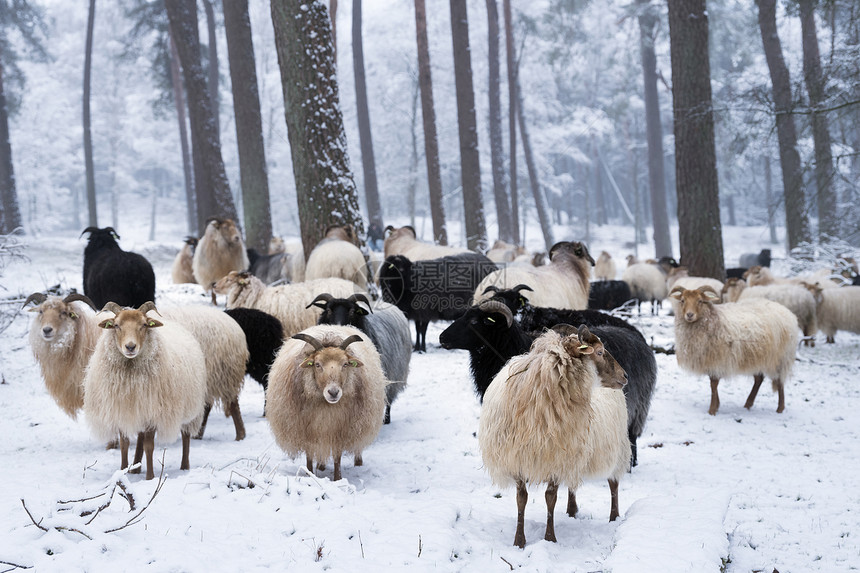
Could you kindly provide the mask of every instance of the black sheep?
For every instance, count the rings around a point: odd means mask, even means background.
[[[426,332],[429,322],[440,320],[453,320],[461,316],[471,305],[474,290],[484,277],[497,269],[496,265],[484,255],[469,252],[428,260],[412,261],[401,255],[394,255],[385,259],[379,270],[379,282],[384,300],[399,307],[408,318],[416,323],[416,342],[414,347],[416,351],[426,351]]]
[[[726,269],[726,279],[732,278],[736,278],[741,279],[749,268],[743,267],[730,267]]]
[[[84,292],[100,310],[108,302],[114,302],[121,306],[138,308],[147,301],[155,301],[155,275],[151,264],[142,255],[122,250],[116,241],[120,237],[112,227],[102,228],[88,227],[81,234],[89,233],[88,243],[84,251],[83,280]]]
[[[754,266],[770,267],[771,261],[771,249],[762,249],[759,254],[749,253],[742,254],[739,260],[739,266],[747,268]]]
[[[625,281],[617,280],[594,281],[590,283],[588,308],[594,310],[612,310],[621,306],[633,298],[632,297],[629,285]]]
[[[244,332],[249,352],[249,357],[246,367],[246,372],[263,387],[267,391],[269,371],[277,353],[281,346],[284,338],[282,324],[277,318],[260,310],[248,308],[232,308],[224,311],[237,322]]]

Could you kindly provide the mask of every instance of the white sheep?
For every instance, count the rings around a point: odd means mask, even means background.
[[[822,288],[818,283],[812,287],[817,305],[817,312],[818,328],[825,334],[827,343],[835,343],[835,333],[839,330],[860,333],[860,286],[848,286],[836,288]]]
[[[246,434],[239,404],[239,395],[243,385],[249,354],[244,331],[235,320],[220,310],[210,306],[195,305],[191,306],[169,308],[158,311],[162,317],[180,324],[194,336],[203,351],[207,373],[206,396],[203,420],[195,439],[201,439],[205,431],[209,414],[213,406],[222,408],[226,416],[232,417],[235,429],[237,442],[245,438]]]
[[[596,261],[594,269],[594,276],[596,280],[616,280],[617,272],[615,261],[607,251],[602,251]]]
[[[751,409],[765,375],[771,378],[774,391],[778,392],[778,413],[782,413],[785,407],[784,388],[793,366],[798,338],[796,317],[787,308],[778,303],[758,298],[734,303],[714,304],[721,297],[707,285],[694,290],[675,287],[670,294],[679,304],[675,314],[675,345],[678,364],[687,371],[710,376],[711,400],[708,413],[715,416],[720,404],[717,387],[721,378],[743,374],[753,374],[754,383],[744,408]]]
[[[350,242],[338,239],[326,239],[318,244],[311,252],[308,258],[305,269],[305,280],[308,281],[333,277],[351,281],[355,283],[362,291],[366,290],[367,284],[366,272],[367,266],[364,256],[358,247]]]
[[[332,457],[334,464],[334,481],[341,479],[341,456],[345,451],[355,454],[355,466],[362,465],[362,451],[370,445],[379,433],[383,420],[386,381],[378,352],[365,334],[352,326],[318,325],[307,329],[285,341],[270,371],[267,395],[267,418],[278,445],[293,458],[304,451],[308,470],[313,472],[313,462],[324,463]]]
[[[241,234],[233,220],[213,218],[208,221],[204,234],[199,240],[192,261],[192,270],[197,283],[208,291],[216,281],[225,276],[231,271],[240,271],[248,269],[250,264]]]
[[[584,243],[563,241],[556,244],[550,250],[550,263],[539,267],[517,266],[508,266],[485,276],[475,290],[473,303],[478,304],[483,300],[490,298],[496,293],[487,291],[488,287],[494,286],[500,289],[509,289],[521,284],[528,285],[533,291],[528,298],[533,306],[569,309],[583,309],[587,308],[590,285],[589,278],[594,261]]]
[[[484,397],[478,435],[483,462],[495,484],[505,487],[515,484],[517,488],[518,519],[514,545],[525,547],[524,512],[528,497],[527,483],[546,483],[547,523],[545,539],[556,542],[553,513],[559,485],[566,484],[572,491],[585,479],[597,477],[609,478],[612,497],[611,521],[618,517],[617,483],[629,468],[630,447],[627,431],[627,413],[624,395],[618,388],[624,383],[623,379],[614,381],[614,389],[602,387],[594,355],[594,346],[584,341],[588,334],[586,326],[578,334],[567,335],[551,330],[535,340],[528,354],[512,358],[492,381]]]
[[[629,285],[632,297],[638,300],[640,304],[645,301],[651,301],[652,314],[656,314],[661,305],[661,301],[666,298],[668,291],[666,284],[666,276],[657,265],[649,263],[635,263],[628,266],[622,273],[622,280]]]
[[[756,298],[764,298],[781,304],[787,308],[795,315],[799,329],[803,332],[803,345],[814,346],[814,338],[818,329],[817,322],[816,302],[812,293],[803,286],[793,283],[775,284],[747,287],[744,279],[728,279],[726,285],[722,290],[723,300],[734,302]]]
[[[384,258],[395,255],[402,255],[412,261],[437,259],[446,256],[462,253],[471,252],[469,249],[432,244],[417,240],[417,236],[414,227],[406,226],[395,229],[390,225],[385,229],[385,233],[389,232],[384,241]]]
[[[146,313],[156,307],[151,301],[136,309],[121,309],[113,303],[107,303],[115,316],[100,321],[99,325],[103,330],[84,376],[84,410],[87,421],[98,438],[108,440],[120,436],[121,468],[128,468],[128,449],[130,436],[138,436],[138,452],[145,451],[147,463],[146,480],[154,478],[153,455],[155,434],[164,442],[173,441],[180,432],[182,439],[182,458],[180,470],[190,469],[189,452],[191,435],[200,428],[206,394],[206,363],[200,346],[191,334],[178,323],[148,317]]]
[[[194,277],[192,266],[193,260],[193,255],[199,240],[195,237],[189,236],[185,238],[183,246],[177,254],[172,264],[171,271],[172,280],[174,284],[193,283],[197,282]]]
[[[29,331],[29,342],[34,356],[39,365],[47,390],[61,409],[72,418],[76,418],[84,403],[83,382],[85,370],[101,333],[95,315],[86,305],[92,306],[92,302],[84,295],[73,293],[64,298],[34,292],[26,300],[23,307],[34,301],[38,305],[28,310],[38,314],[31,323]]]
[[[248,273],[232,271],[215,284],[212,292],[227,296],[226,308],[253,308],[271,314],[280,320],[284,329],[284,337],[289,336],[316,324],[321,311],[318,307],[306,308],[320,293],[328,293],[339,298],[346,298],[357,292],[361,292],[353,282],[338,278],[329,278],[267,287],[260,279]]]

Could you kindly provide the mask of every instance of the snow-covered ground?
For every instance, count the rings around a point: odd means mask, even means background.
[[[526,513],[526,549],[512,547],[516,518],[515,491],[495,488],[483,468],[476,438],[480,408],[472,389],[466,352],[442,350],[436,342],[444,324],[430,325],[427,353],[413,355],[409,385],[392,407],[392,421],[366,451],[362,468],[345,459],[343,481],[332,483],[330,470],[308,476],[302,458],[290,459],[277,447],[264,417],[262,387],[248,378],[240,400],[248,438],[235,443],[232,422],[213,414],[204,439],[191,443],[191,471],[179,471],[180,443],[166,446],[163,484],[133,474],[126,482],[139,507],[149,505],[133,524],[123,527],[135,514],[118,494],[101,514],[78,517],[83,508],[99,505],[101,499],[60,505],[111,490],[118,477],[119,456],[91,436],[85,420],[68,419],[48,396],[25,338],[30,317],[23,312],[0,337],[0,461],[0,572],[17,565],[43,571],[108,571],[144,569],[155,571],[394,571],[401,570],[484,571],[625,571],[836,572],[860,568],[860,336],[839,332],[836,344],[799,348],[794,374],[786,388],[786,413],[776,414],[776,399],[766,384],[751,412],[742,408],[752,380],[737,378],[720,383],[721,408],[715,417],[707,415],[710,393],[706,378],[681,372],[673,356],[658,353],[659,376],[646,429],[639,441],[639,464],[620,484],[621,519],[609,524],[609,492],[606,483],[588,483],[577,493],[581,511],[575,520],[564,515],[563,502],[556,507],[557,544],[542,541],[546,510],[541,489],[532,489]],[[28,261],[12,262],[0,279],[4,297],[27,294],[57,284],[80,289],[83,240],[72,237],[26,238]],[[180,243],[149,243],[131,231],[120,244],[149,256],[156,269],[160,304],[206,304],[201,289],[170,285],[169,264]],[[767,234],[761,228],[726,229],[726,256],[731,265],[742,251],[759,251]],[[620,262],[631,251],[621,239],[632,232],[606,227],[595,229],[590,251],[609,250]],[[672,320],[665,307],[659,316],[633,319],[649,339],[662,346],[673,342]]]

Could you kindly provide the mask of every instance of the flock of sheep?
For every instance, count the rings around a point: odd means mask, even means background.
[[[719,379],[740,374],[752,375],[755,383],[744,407],[751,408],[765,376],[771,378],[780,413],[785,409],[784,391],[801,333],[809,345],[820,328],[832,343],[837,330],[860,332],[860,286],[839,286],[825,275],[787,278],[772,275],[769,250],[745,262],[750,268],[730,269],[727,282],[691,276],[671,258],[641,262],[629,257],[620,281],[613,258],[605,251],[595,260],[584,243],[563,241],[550,248],[547,261],[500,242],[485,254],[421,242],[412,227],[387,228],[383,256],[365,256],[351,227],[331,227],[305,263],[300,246],[279,244],[268,255],[246,250],[235,222],[213,218],[200,239],[189,237],[172,265],[173,282],[195,282],[209,293],[226,297],[226,312],[208,304],[157,308],[153,267],[140,255],[120,249],[114,229],[88,228],[83,267],[84,294],[73,293],[63,298],[34,292],[25,303],[36,314],[28,337],[49,393],[72,419],[82,411],[95,436],[120,448],[122,468],[139,473],[145,453],[147,478],[152,480],[155,439],[168,443],[182,436],[181,469],[190,469],[190,438],[202,438],[211,408],[219,408],[234,421],[237,441],[246,436],[238,399],[247,373],[265,388],[265,414],[277,443],[290,457],[305,453],[308,472],[333,462],[334,480],[340,480],[342,454],[353,454],[355,466],[391,415],[391,405],[406,385],[412,351],[426,351],[426,325],[437,320],[452,321],[439,338],[443,348],[468,350],[475,391],[483,405],[478,436],[484,464],[495,484],[517,487],[518,519],[514,545],[525,546],[523,527],[528,484],[547,483],[547,540],[555,541],[553,511],[560,484],[569,487],[567,514],[576,515],[575,489],[585,480],[606,479],[610,487],[610,521],[618,516],[618,482],[637,462],[637,438],[642,435],[657,377],[655,354],[637,327],[608,311],[632,301],[650,302],[653,313],[667,297],[675,317],[675,346],[680,367],[711,379],[711,416],[719,409]],[[133,461],[127,456],[132,437],[137,440]],[[408,320],[415,322],[416,338],[412,344]]]

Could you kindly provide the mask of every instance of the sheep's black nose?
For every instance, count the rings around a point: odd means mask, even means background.
[[[133,352],[135,350],[136,346],[136,344],[134,343],[129,343],[125,345],[125,347],[129,352]]]
[[[50,336],[53,332],[53,327],[49,326],[45,326],[42,330],[44,336]]]

